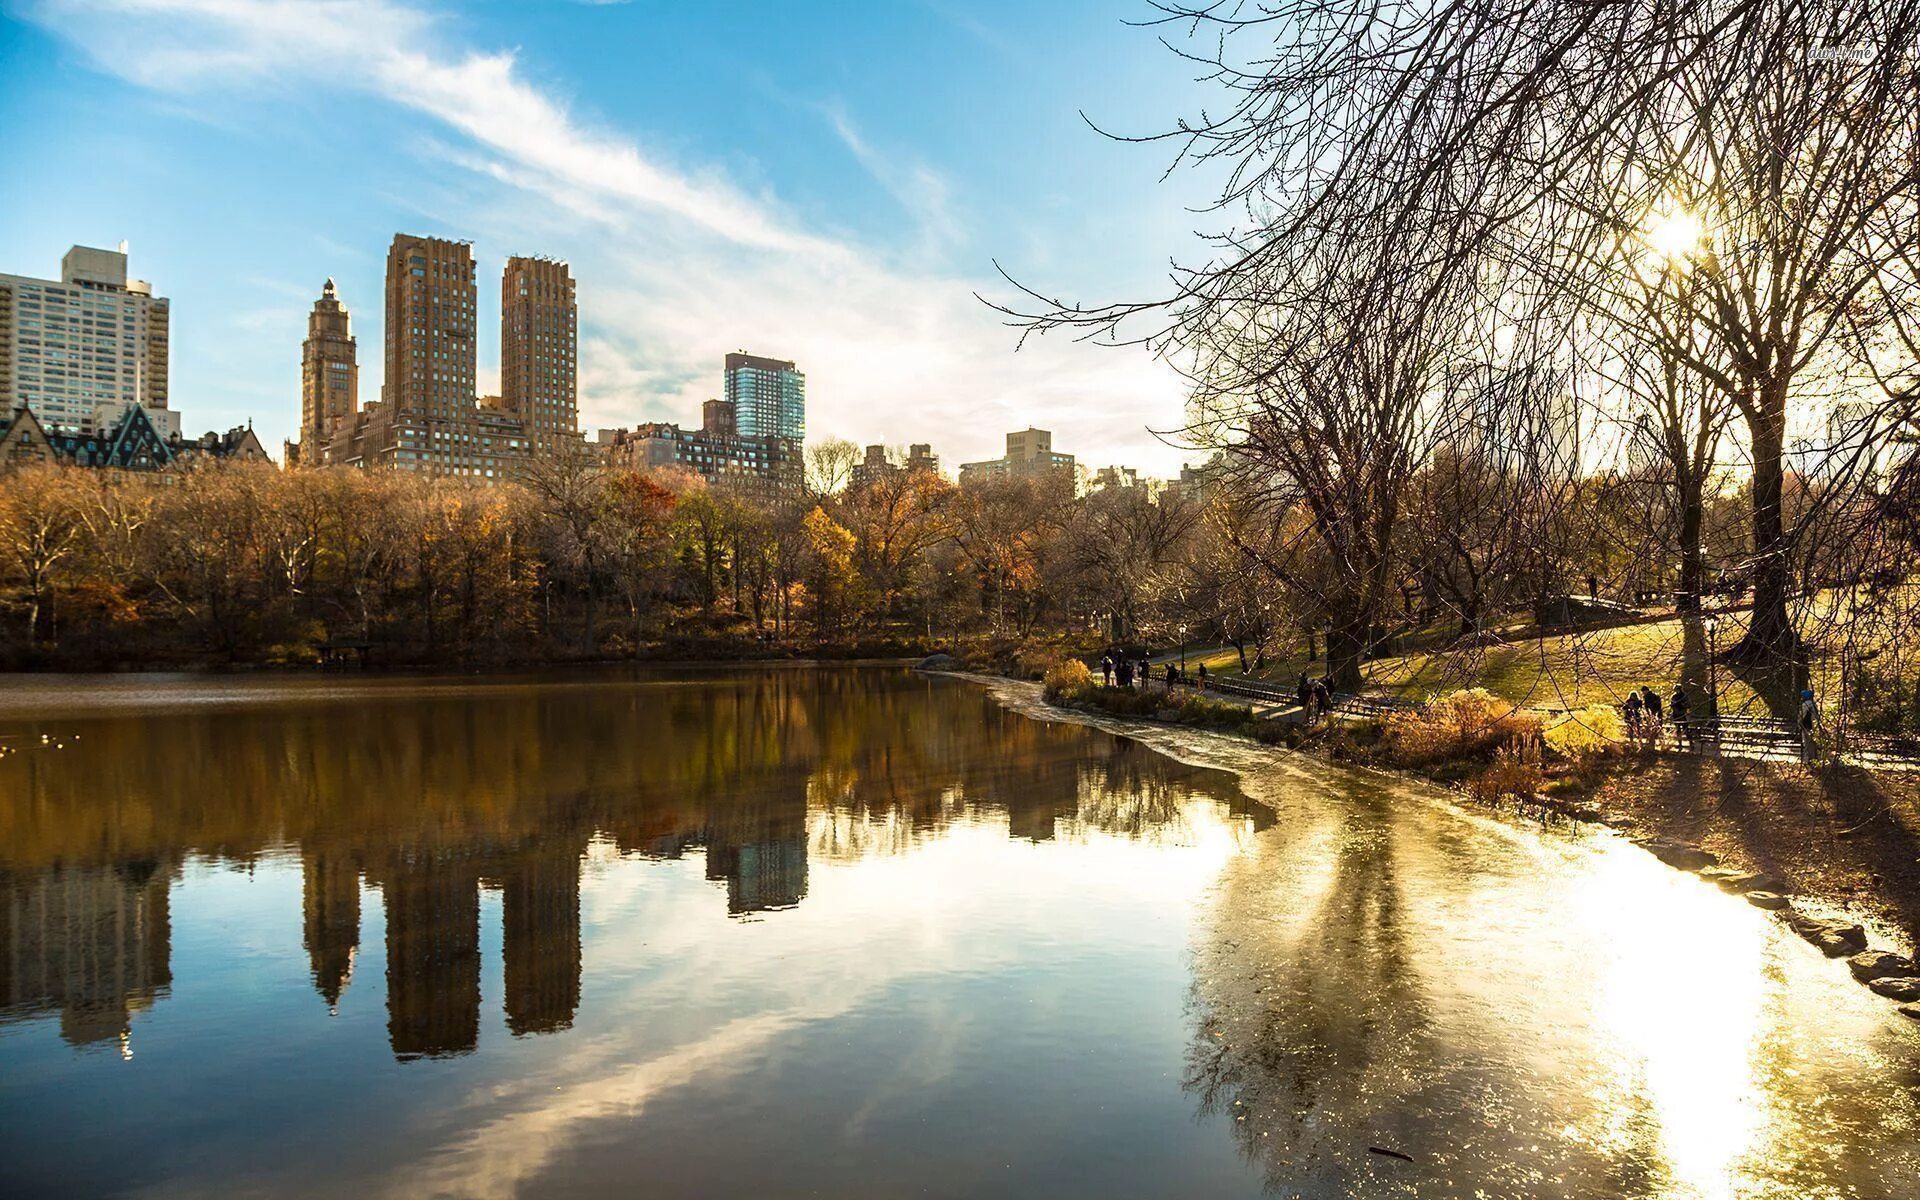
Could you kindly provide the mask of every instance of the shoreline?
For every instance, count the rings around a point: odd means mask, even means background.
[[[1675,810],[1670,802],[1662,812],[1659,798],[1672,792],[1648,790],[1640,808],[1605,801],[1610,785],[1644,775],[1662,764],[1627,759],[1607,767],[1597,784],[1581,793],[1587,804],[1576,807],[1557,797],[1540,797],[1542,814],[1555,814],[1572,829],[1597,823],[1670,867],[1745,898],[1830,958],[1843,958],[1853,980],[1891,1001],[1900,1014],[1920,1023],[1920,966],[1912,961],[1916,938],[1895,914],[1910,912],[1920,897],[1861,897],[1853,887],[1793,887],[1796,872],[1743,860],[1754,857],[1711,848],[1725,839],[1715,830],[1709,837],[1696,827],[1691,838],[1671,834],[1699,815],[1697,809]],[[1415,770],[1347,761],[1303,747],[1271,744],[1236,731],[1175,723],[1144,715],[1122,715],[1059,705],[1046,700],[1038,683],[961,671],[924,671],[986,686],[1001,702],[1026,716],[1074,722],[1131,736],[1122,726],[1131,722],[1161,730],[1203,733],[1267,755],[1298,755],[1318,767],[1369,772],[1421,787],[1462,814],[1506,816],[1545,830],[1550,822],[1528,816],[1527,806],[1475,803],[1459,789]],[[1157,744],[1154,748],[1186,762],[1175,750]],[[1007,703],[1015,689],[1025,703]]]

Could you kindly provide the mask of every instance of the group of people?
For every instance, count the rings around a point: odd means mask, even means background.
[[[1628,739],[1657,744],[1670,713],[1677,740],[1683,745],[1690,744],[1692,735],[1692,700],[1684,686],[1676,683],[1668,703],[1664,704],[1661,695],[1648,684],[1629,692],[1622,706]]]
[[[1696,728],[1693,722],[1693,700],[1683,685],[1676,685],[1664,706],[1660,694],[1648,685],[1629,692],[1621,707],[1629,739],[1658,745],[1664,726],[1670,719],[1674,729],[1676,744],[1683,748],[1693,748]],[[1811,758],[1820,715],[1812,689],[1802,689],[1794,725],[1803,758]]]
[[[1117,686],[1127,689],[1151,684],[1153,676],[1153,664],[1145,655],[1133,656],[1120,651],[1113,651],[1102,656],[1099,663],[1105,687]],[[1163,679],[1168,686],[1193,683],[1184,667],[1174,662],[1168,662],[1163,669]],[[1203,692],[1208,686],[1208,669],[1203,662],[1197,670],[1197,685]]]

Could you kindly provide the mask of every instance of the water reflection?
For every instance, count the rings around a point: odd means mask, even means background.
[[[187,861],[208,857],[242,865],[299,856],[302,932],[314,990],[331,1010],[357,981],[364,888],[378,889],[382,910],[389,1049],[400,1062],[472,1052],[482,1025],[482,893],[497,892],[505,1024],[516,1037],[569,1030],[582,1003],[581,871],[594,842],[623,857],[673,860],[698,852],[730,915],[746,918],[793,908],[807,901],[810,863],[903,854],[961,821],[1004,820],[1007,837],[1039,843],[1100,833],[1147,840],[1183,838],[1194,797],[1216,801],[1247,834],[1271,820],[1223,774],[1182,766],[1125,739],[1016,717],[972,689],[845,671],[548,687],[508,685],[440,691],[414,684],[317,697],[296,683],[237,707],[140,683],[95,690],[86,707],[100,715],[7,723],[14,752],[0,759],[0,1024],[59,1012],[62,1035],[75,1046],[127,1041],[132,1018],[169,990],[169,891]]]
[[[1264,785],[1282,813],[1252,852],[1229,862],[1195,960],[1195,1025],[1185,1084],[1204,1112],[1230,1121],[1243,1152],[1279,1195],[1469,1197],[1504,1196],[1905,1197],[1920,1174],[1920,1041],[1889,1005],[1848,980],[1844,971],[1743,903],[1613,838],[1551,840],[1410,798],[1400,787],[1303,766]],[[1345,793],[1340,804],[1303,802],[1302,794],[1336,781]]]

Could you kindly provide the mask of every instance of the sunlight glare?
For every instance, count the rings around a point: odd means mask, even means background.
[[[1682,208],[1675,207],[1653,214],[1646,225],[1643,235],[1646,244],[1659,258],[1669,261],[1684,260],[1700,247],[1705,232],[1704,225],[1698,216]]]

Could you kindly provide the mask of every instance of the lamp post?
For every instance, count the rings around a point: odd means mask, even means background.
[[[1718,700],[1717,693],[1717,643],[1716,634],[1718,621],[1716,614],[1709,611],[1705,614],[1704,625],[1708,641],[1707,676],[1708,695],[1707,700],[1707,708],[1711,724],[1710,728],[1717,735]]]
[[[1181,642],[1180,650],[1181,658],[1181,671],[1184,678],[1187,666],[1186,651],[1186,642],[1188,627],[1183,624],[1179,627]]]

